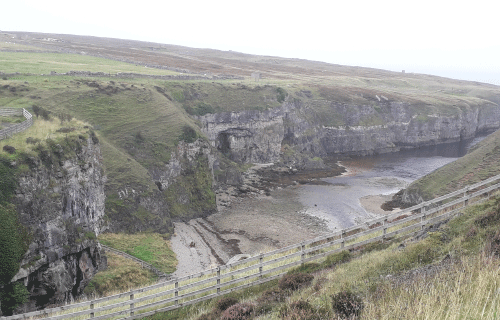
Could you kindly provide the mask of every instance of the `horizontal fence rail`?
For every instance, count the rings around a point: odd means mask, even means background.
[[[16,108],[0,108],[0,116],[24,116],[25,120],[18,124],[12,125],[4,129],[0,130],[0,140],[2,140],[11,137],[13,134],[21,132],[32,126],[33,122],[33,118],[30,112],[23,108],[22,109]]]
[[[398,212],[374,219],[361,226],[355,226],[321,237],[255,256],[250,258],[195,274],[174,279],[115,295],[54,308],[6,317],[1,319],[29,319],[30,317],[50,319],[137,319],[157,313],[168,311],[224,295],[224,294],[277,279],[283,275],[291,268],[345,250],[352,250],[370,243],[400,236],[410,236],[435,223],[446,220],[458,213],[468,204],[488,199],[492,191],[500,189],[500,174],[451,193]]]

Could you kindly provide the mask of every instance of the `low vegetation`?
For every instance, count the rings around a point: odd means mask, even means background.
[[[498,160],[500,157],[500,129],[487,137],[471,149],[468,154],[449,164],[436,170],[422,178],[417,180],[408,186],[405,192],[415,198],[421,197],[425,200],[429,200],[483,180],[496,175],[500,174],[500,163]]]
[[[121,50],[108,47],[111,40],[84,49],[81,41],[46,42],[41,38],[32,38],[34,44],[58,51],[70,42],[74,51],[87,51],[85,55],[31,52],[0,52],[0,106],[30,109],[35,116],[34,126],[0,143],[0,213],[3,224],[0,239],[2,285],[16,269],[19,258],[26,249],[26,235],[18,225],[16,212],[9,203],[13,192],[11,177],[16,175],[11,164],[26,155],[41,155],[46,165],[57,165],[55,152],[58,144],[63,148],[90,137],[100,140],[106,172],[106,217],[113,228],[136,234],[110,233],[98,236],[101,242],[135,256],[168,273],[175,271],[176,260],[167,240],[172,231],[171,218],[187,218],[209,214],[215,210],[215,198],[212,188],[212,175],[223,177],[225,172],[210,172],[208,163],[199,157],[164,191],[152,178],[168,164],[183,142],[190,143],[203,138],[197,117],[216,113],[249,110],[265,111],[291,101],[305,107],[301,116],[306,121],[337,127],[383,125],[384,114],[391,111],[389,105],[379,105],[380,100],[410,103],[414,119],[424,121],[434,114],[457,116],[460,111],[480,106],[487,111],[499,103],[497,87],[424,76],[338,66],[290,59],[240,56],[235,53],[192,50],[188,58],[171,46],[147,47],[142,44]],[[368,245],[353,252],[344,252],[296,268],[282,279],[231,294],[219,301],[211,301],[152,317],[158,319],[314,319],[360,317],[369,319],[416,318],[495,318],[498,307],[498,296],[494,288],[499,240],[498,199],[470,209],[447,226],[429,233],[419,243],[410,239]],[[411,186],[428,199],[500,172],[498,165],[498,140],[494,138],[475,150],[453,169],[444,169],[426,181]],[[85,293],[101,295],[154,281],[148,272],[129,265],[119,257],[110,255],[110,269],[98,274]],[[170,81],[147,78],[124,79],[111,76],[118,72],[148,73],[154,75],[178,75],[181,71],[146,68],[142,65],[164,63],[206,74],[233,74],[242,78]],[[168,203],[168,213],[163,216],[149,211],[137,200],[162,195]],[[335,104],[362,105],[368,109],[357,119],[345,119],[335,109]],[[48,76],[51,71],[64,73],[75,69],[109,74],[101,77]],[[12,44],[10,35],[2,34],[10,43],[0,43],[0,50],[34,50],[26,39]],[[20,303],[27,295],[14,283],[2,300]],[[251,81],[247,76],[259,66],[266,72],[260,82]],[[221,170],[239,170],[237,166],[221,156]],[[15,170],[27,170],[28,165],[20,161]],[[284,147],[284,153],[292,157],[295,150]],[[118,197],[119,193],[133,194],[130,198]],[[6,119],[1,122],[14,123],[19,119]],[[113,59],[92,57],[93,53]]]
[[[154,283],[157,279],[156,275],[147,269],[141,267],[139,263],[110,252],[106,252],[108,266],[106,270],[98,272],[92,279],[88,286],[85,288],[84,292],[89,298],[105,296],[128,291],[139,287],[143,287]]]
[[[500,305],[500,297],[497,293],[497,283],[500,246],[500,194],[488,201],[469,207],[463,213],[446,224],[423,233],[418,238],[394,239],[382,244],[374,244],[359,248],[351,252],[341,252],[314,263],[308,263],[291,271],[279,281],[274,281],[242,291],[230,294],[219,300],[210,301],[155,316],[148,319],[219,319],[223,317],[230,319],[353,319],[465,319],[495,319]]]
[[[105,233],[98,236],[99,241],[104,244],[129,254],[149,263],[158,269],[166,273],[174,273],[177,262],[174,253],[171,248],[167,237],[161,235],[156,233],[138,233],[134,234],[116,233]]]

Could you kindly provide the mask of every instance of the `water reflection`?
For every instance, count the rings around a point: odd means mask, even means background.
[[[377,216],[373,212],[366,211],[361,205],[359,199],[368,195],[391,194],[397,192],[413,181],[453,161],[466,154],[469,148],[485,137],[480,137],[471,140],[401,151],[402,152],[354,158],[354,159],[341,162],[350,170],[348,174],[343,176],[323,179],[331,185],[304,185],[299,188],[299,199],[306,208],[307,213],[327,220],[329,227],[333,230],[337,228],[345,228]]]

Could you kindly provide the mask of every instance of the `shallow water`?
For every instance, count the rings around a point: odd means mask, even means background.
[[[359,199],[368,195],[391,194],[397,192],[413,181],[465,155],[469,148],[485,137],[480,137],[472,140],[404,151],[393,153],[371,156],[361,157],[341,162],[348,169],[348,173],[338,177],[324,178],[323,181],[330,183],[329,185],[304,185],[298,188],[299,201],[305,206],[305,212],[326,220],[330,229],[346,228],[351,226],[376,217],[374,213],[366,211],[361,205]]]

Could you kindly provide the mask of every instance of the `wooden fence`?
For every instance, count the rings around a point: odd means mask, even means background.
[[[157,313],[171,310],[221,296],[227,293],[266,282],[280,277],[293,267],[315,260],[340,251],[354,249],[369,243],[399,236],[409,236],[434,223],[448,219],[459,212],[470,203],[487,199],[492,192],[500,188],[500,174],[481,182],[402,211],[372,220],[362,226],[356,226],[333,233],[331,235],[314,239],[259,255],[251,258],[198,273],[107,297],[76,303],[70,305],[1,318],[5,319],[27,319],[31,317],[53,319],[137,319]]]
[[[0,130],[0,140],[10,137],[14,134],[25,130],[30,127],[33,123],[33,118],[31,114],[26,109],[12,108],[0,108],[0,116],[24,116],[26,120],[18,124],[12,125],[7,128]]]

